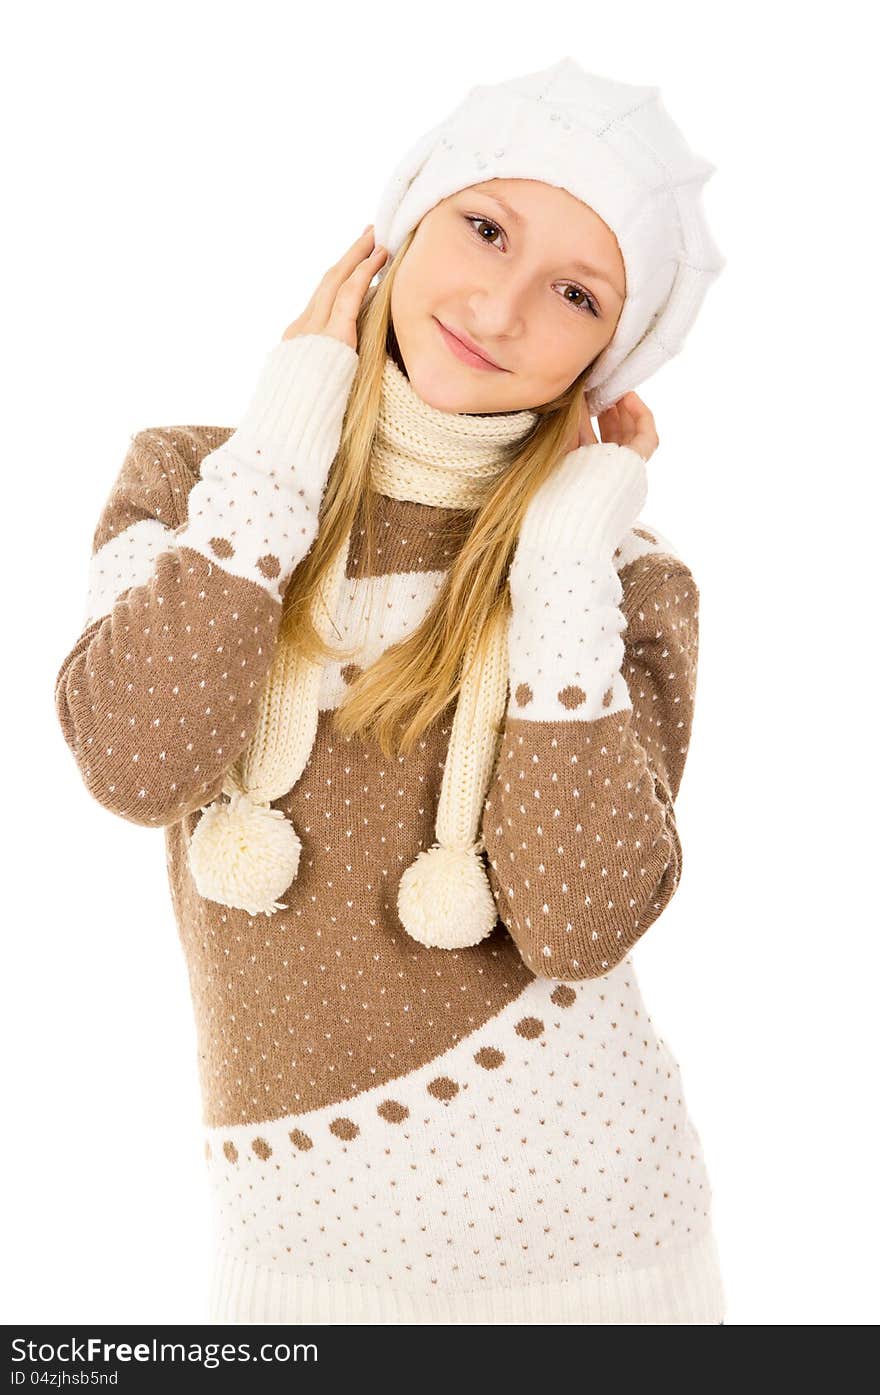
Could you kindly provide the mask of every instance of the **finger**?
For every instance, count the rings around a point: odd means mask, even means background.
[[[625,400],[621,399],[617,404],[619,423],[619,444],[628,444],[636,434],[635,422],[631,413],[628,409]]]
[[[659,437],[654,423],[653,414],[646,408],[638,416],[635,422],[632,435],[634,440],[638,440],[640,444],[639,449],[647,458],[659,447]]]
[[[374,224],[369,224],[355,240],[349,246],[339,259],[329,269],[330,274],[347,267],[349,271],[352,265],[369,253],[375,241]]]
[[[369,225],[338,260],[325,272],[316,290],[315,295],[319,302],[332,298],[342,283],[356,266],[366,257],[370,255],[373,248],[374,237],[373,226]]]
[[[339,287],[336,298],[337,304],[341,297],[362,299],[365,292],[377,270],[383,263],[387,256],[387,249],[383,246],[375,247],[372,252],[357,265]]]
[[[617,439],[618,444],[627,445],[636,450],[645,460],[649,459],[660,444],[652,412],[635,392],[629,390],[616,404],[621,422],[621,429]]]
[[[641,398],[635,392],[631,391],[624,395],[623,403],[637,431],[654,430],[654,421],[653,414]]]
[[[600,415],[599,420],[603,441],[618,444],[620,435],[620,422],[616,404],[613,404]]]
[[[640,433],[637,433],[629,443],[630,447],[640,454],[645,461],[649,460],[653,454],[657,443],[654,438]]]
[[[355,322],[369,284],[387,256],[387,249],[379,247],[360,263],[339,288],[328,318],[328,325],[335,327],[353,326]]]
[[[372,225],[349,247],[344,255],[326,271],[314,293],[310,305],[310,309],[315,318],[324,323],[330,315],[335,298],[341,286],[357,266],[361,264],[373,254],[374,231]]]

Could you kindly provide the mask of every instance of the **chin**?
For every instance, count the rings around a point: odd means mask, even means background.
[[[419,349],[404,357],[410,382],[422,400],[437,410],[453,413],[472,413],[489,412],[500,409],[487,400],[487,395],[480,383],[472,381],[477,375],[466,367],[450,360],[450,355],[441,342],[439,346]]]
[[[458,412],[468,409],[463,403],[463,394],[461,384],[456,382],[446,366],[440,364],[430,353],[418,352],[405,358],[408,378],[416,393],[429,405],[438,410],[452,412]]]

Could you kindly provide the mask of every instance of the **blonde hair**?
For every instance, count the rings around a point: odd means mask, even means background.
[[[576,435],[588,363],[574,382],[552,401],[533,408],[539,419],[525,440],[511,448],[511,461],[486,500],[465,520],[466,530],[438,595],[421,624],[403,640],[391,646],[352,682],[341,705],[334,710],[332,722],[341,736],[374,739],[387,757],[410,752],[424,731],[442,714],[460,691],[469,641],[478,636],[472,661],[479,662],[492,625],[503,622],[502,612],[509,611],[507,575],[528,503]],[[375,537],[375,495],[370,486],[370,463],[380,404],[385,356],[396,348],[390,308],[394,277],[417,229],[411,230],[378,283],[367,292],[357,319],[358,365],[346,409],[339,448],[329,473],[320,512],[318,534],[307,556],[294,571],[283,599],[280,640],[314,662],[341,661],[357,651],[333,647],[317,632],[311,608],[340,548],[353,529],[360,508],[364,532],[361,547],[370,573]]]

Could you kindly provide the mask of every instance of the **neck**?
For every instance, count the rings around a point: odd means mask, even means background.
[[[420,397],[394,358],[386,353],[383,372],[382,393],[371,467],[371,485],[377,492],[396,498],[455,508],[478,507],[509,464],[516,446],[527,436],[539,418],[532,410],[490,414],[472,414],[448,412],[432,407]]]

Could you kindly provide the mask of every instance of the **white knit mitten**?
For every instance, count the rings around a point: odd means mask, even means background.
[[[349,345],[330,336],[311,334],[280,341],[266,356],[258,381],[236,430],[200,463],[200,478],[188,496],[188,520],[176,533],[176,545],[193,548],[232,574],[256,582],[280,602],[290,577],[310,548],[318,532],[318,515],[329,473],[339,445],[346,406],[358,365],[358,355]]]
[[[510,715],[534,721],[591,720],[628,705],[628,691],[620,672],[624,651],[622,636],[626,622],[621,610],[622,586],[614,561],[614,550],[642,511],[647,489],[646,463],[635,450],[608,442],[580,447],[566,456],[529,504],[510,572],[511,614],[509,637]]]
[[[541,486],[529,505],[520,530],[518,551],[540,550],[552,556],[559,552],[584,556],[597,556],[612,552],[624,534],[641,513],[647,494],[647,473],[645,460],[631,447],[602,442],[580,447],[568,453]],[[511,587],[516,579],[512,571]]]

